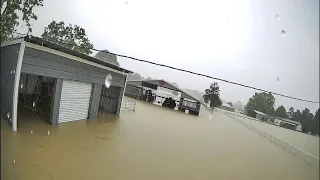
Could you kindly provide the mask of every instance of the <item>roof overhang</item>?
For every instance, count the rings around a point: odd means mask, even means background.
[[[104,69],[117,73],[125,75],[132,74],[133,72],[123,68],[114,65],[103,61],[101,61],[95,58],[69,49],[41,39],[36,37],[30,36],[26,36],[15,40],[6,42],[1,44],[1,47],[3,47],[21,43],[26,41],[26,47],[27,47],[43,51],[60,56],[65,57],[69,59],[84,63],[90,65]]]

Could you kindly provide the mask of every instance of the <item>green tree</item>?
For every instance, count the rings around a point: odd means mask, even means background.
[[[95,55],[95,59],[96,58],[102,61],[107,62],[114,65],[119,67],[120,65],[118,61],[117,60],[117,56],[113,54],[110,54],[108,50],[102,50],[104,51],[100,51]]]
[[[57,23],[56,21],[52,21],[47,27],[46,26],[44,32],[41,37],[45,40],[52,42],[59,45],[76,51],[80,53],[87,54],[92,54],[91,49],[93,48],[93,44],[91,44],[86,34],[84,29],[79,26],[75,25],[71,25],[71,24],[67,25],[62,21]]]
[[[287,118],[287,113],[285,107],[281,105],[281,106],[278,107],[275,112],[275,116],[283,118]]]
[[[294,112],[294,108],[292,107],[290,107],[288,113],[287,111],[287,116],[289,119],[293,120]]]
[[[210,107],[212,108],[216,107],[221,106],[222,103],[220,99],[220,90],[218,85],[215,81],[214,83],[210,85],[210,88],[205,90],[205,94],[203,95],[204,101],[206,104],[210,102]]]
[[[293,121],[296,121],[301,123],[301,118],[302,114],[300,110],[297,109],[297,111],[293,113],[292,118]]]
[[[312,131],[315,132],[313,133],[319,135],[319,127],[320,129],[319,124],[319,109],[318,109],[315,114],[313,121]]]
[[[248,112],[250,110],[256,110],[262,112],[266,114],[273,115],[274,113],[275,99],[271,93],[262,92],[260,93],[255,93],[249,100],[246,106],[246,112]]]
[[[301,123],[304,130],[303,132],[307,133],[311,131],[312,121],[314,118],[313,114],[309,112],[311,111],[307,108],[306,108],[302,111],[301,118]],[[312,131],[311,133],[313,133]]]
[[[43,6],[43,0],[1,0],[1,21],[0,19],[1,25],[1,42],[4,42],[10,39],[15,31],[15,29],[19,24],[18,20],[19,18],[18,14],[22,12],[22,20],[26,23],[29,32],[32,32],[32,30],[30,22],[32,20],[37,20],[38,17],[37,17],[33,11],[33,7],[34,8],[38,6]]]

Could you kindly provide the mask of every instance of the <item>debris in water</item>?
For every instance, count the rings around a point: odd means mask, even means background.
[[[286,33],[283,29],[281,32],[282,36],[286,36]]]
[[[34,100],[33,105],[34,108],[36,104]]]
[[[48,129],[47,135],[48,133],[48,137],[50,135],[50,131]]]
[[[10,112],[8,112],[7,115],[8,118],[10,118]]]
[[[17,161],[13,160],[14,163],[17,163],[15,162]]]
[[[33,134],[33,133],[32,129],[30,133]]]

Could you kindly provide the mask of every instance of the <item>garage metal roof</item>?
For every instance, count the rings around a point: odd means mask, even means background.
[[[65,47],[58,45],[48,41],[43,40],[42,38],[31,36],[26,36],[21,38],[25,39],[24,40],[24,41],[42,46],[59,51],[67,54],[71,55],[87,60],[101,65],[107,67],[120,71],[126,73],[134,73],[131,71],[117,66],[100,60],[94,57],[84,54],[78,52],[74,50],[69,49]]]

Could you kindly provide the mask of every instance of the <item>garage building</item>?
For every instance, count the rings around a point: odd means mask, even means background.
[[[93,57],[86,55],[77,52],[49,42],[36,37],[28,36],[1,44],[1,117],[6,120],[15,132],[16,131],[20,120],[19,115],[29,110],[44,118],[47,122],[53,125],[64,122],[88,119],[96,119],[99,111],[105,112],[118,115],[120,111],[127,75],[133,72],[122,68],[99,60]],[[108,88],[105,87],[106,76],[110,74],[112,77],[111,86]]]

